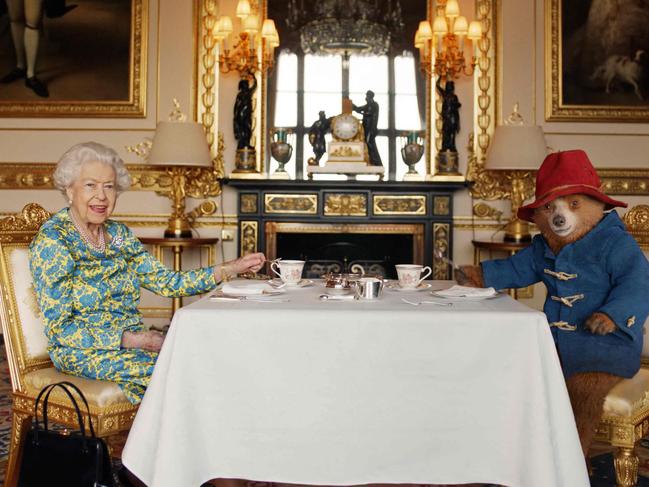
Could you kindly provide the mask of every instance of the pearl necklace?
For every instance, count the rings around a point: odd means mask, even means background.
[[[91,235],[79,221],[76,218],[71,208],[69,211],[73,224],[79,233],[83,241],[90,247],[94,250],[101,252],[105,252],[106,244],[105,245],[104,228],[102,223],[99,233],[98,243],[95,243],[95,239]]]

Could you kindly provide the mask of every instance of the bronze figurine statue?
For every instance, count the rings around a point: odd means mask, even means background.
[[[312,146],[315,157],[314,162],[315,165],[319,165],[319,162],[326,150],[326,146],[325,135],[330,131],[331,123],[331,118],[327,118],[324,111],[320,111],[318,120],[313,123],[308,132],[308,139]]]
[[[442,109],[442,144],[441,151],[457,152],[455,141],[456,136],[460,130],[460,120],[459,109],[461,105],[457,96],[454,92],[454,81],[447,80],[443,90],[441,86],[441,76],[436,83],[436,87],[437,91],[443,100]]]
[[[367,146],[369,159],[371,165],[382,166],[381,156],[380,155],[376,144],[376,140],[379,114],[379,105],[374,99],[375,93],[369,89],[366,93],[366,105],[360,106],[352,105],[353,110],[363,115],[362,122],[365,137],[365,141]]]
[[[233,126],[235,139],[237,140],[237,149],[252,149],[250,142],[252,135],[253,94],[257,87],[257,82],[255,77],[251,75],[253,83],[250,86],[248,78],[243,78],[239,81],[238,92],[235,102],[234,109]]]

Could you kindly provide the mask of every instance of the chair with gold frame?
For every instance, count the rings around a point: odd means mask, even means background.
[[[605,400],[602,418],[598,426],[596,434],[596,440],[602,441],[616,447],[614,462],[617,486],[622,487],[631,487],[637,485],[639,459],[635,451],[635,444],[649,432],[649,339],[646,335],[649,324],[649,318],[644,325],[645,336],[642,354],[642,366],[638,373],[632,378],[623,380],[610,391]],[[645,254],[649,259],[649,205],[637,205],[628,211],[623,218],[629,232],[635,237]]]
[[[23,441],[33,418],[36,395],[45,385],[63,380],[70,381],[80,388],[88,400],[90,407],[90,415],[83,410],[84,422],[92,421],[97,436],[105,438],[110,446],[114,437],[129,430],[138,407],[130,403],[121,390],[115,383],[70,376],[57,371],[50,360],[47,351],[47,343],[29,269],[28,246],[42,224],[50,217],[49,213],[37,204],[27,204],[20,214],[0,219],[0,315],[11,379],[13,401],[12,408],[13,416],[9,455],[4,487],[13,487],[17,484]],[[77,425],[76,413],[63,392],[52,395],[48,409],[48,419],[52,422],[71,427]]]

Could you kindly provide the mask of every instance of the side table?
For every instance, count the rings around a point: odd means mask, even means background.
[[[482,252],[487,250],[489,259],[492,259],[494,253],[505,253],[510,257],[519,251],[529,246],[532,242],[525,242],[519,243],[515,242],[493,241],[471,240],[474,247],[474,265],[479,265],[482,259]],[[516,299],[521,298],[532,298],[532,286],[524,288],[516,289],[509,289],[509,294]]]
[[[178,271],[182,270],[182,253],[185,248],[198,248],[207,251],[207,266],[215,266],[216,256],[214,245],[220,240],[217,238],[168,238],[146,237],[140,237],[139,239],[143,244],[152,246],[152,253],[160,262],[164,263],[163,256],[163,249],[167,248],[171,249],[173,256],[173,270]],[[172,298],[172,316],[182,305],[182,298]]]

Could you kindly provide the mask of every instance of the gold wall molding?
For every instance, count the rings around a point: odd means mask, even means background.
[[[52,174],[55,168],[56,163],[6,163],[0,162],[0,189],[26,189],[30,190],[39,189],[55,189],[52,178]],[[127,164],[127,168],[132,179],[131,190],[142,191],[154,191],[159,194],[165,196],[171,193],[173,186],[171,172],[173,167],[159,166],[154,166],[146,164]],[[222,164],[222,138],[219,139],[220,156],[215,159],[213,168],[188,168],[185,172],[187,185],[185,189],[187,196],[195,198],[205,198],[221,194],[221,183],[216,178],[218,164]]]
[[[478,217],[486,218],[500,221],[502,217],[503,212],[485,203],[481,202],[474,204],[473,209],[473,214]]]
[[[373,195],[373,211],[374,215],[426,215],[426,196],[422,195]]]
[[[129,99],[111,101],[107,100],[96,100],[88,101],[66,100],[55,101],[43,100],[19,102],[15,101],[0,101],[0,117],[70,117],[77,118],[81,117],[142,118],[146,116],[147,80],[147,55],[149,11],[149,0],[132,0],[130,17],[131,29],[129,67]]]
[[[224,178],[223,143],[223,136],[218,130],[218,114],[215,108],[219,95],[218,44],[214,35],[218,18],[218,2],[214,0],[194,0],[195,17],[194,24],[195,35],[194,64],[195,68],[194,77],[194,111],[197,121],[205,127],[208,142],[214,162],[214,171],[217,178]]]
[[[644,249],[649,249],[649,205],[636,205],[623,215],[623,220],[628,230],[634,237],[640,246]]]
[[[467,179],[469,179],[475,164],[483,165],[486,155],[496,125],[496,75],[497,71],[496,42],[497,36],[495,19],[497,14],[497,0],[476,0],[476,15],[482,24],[483,36],[478,45],[479,51],[474,79],[474,111],[475,115],[473,131],[476,135],[474,141],[470,136],[470,144],[475,155],[475,160],[469,159],[469,166],[467,172]]]
[[[363,193],[325,193],[324,200],[324,216],[367,216],[368,212],[367,195]]]
[[[317,214],[317,210],[318,206],[317,201],[318,199],[317,194],[269,194],[264,194],[264,213],[277,214],[281,213],[288,214],[304,214],[313,215]]]

